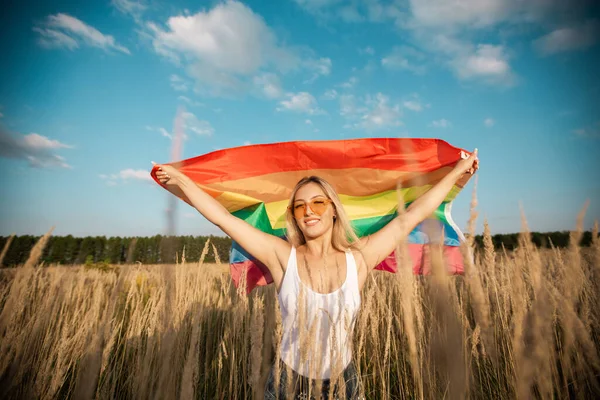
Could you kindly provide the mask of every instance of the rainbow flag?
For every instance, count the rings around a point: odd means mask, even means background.
[[[265,232],[285,238],[285,215],[292,189],[300,179],[308,175],[317,175],[327,180],[336,190],[359,237],[371,234],[379,230],[397,215],[398,201],[397,185],[400,184],[403,197],[407,206],[445,176],[467,152],[438,139],[416,139],[369,138],[335,141],[302,141],[253,145],[222,150],[170,164],[192,179],[197,185],[221,203],[229,212]],[[450,274],[463,273],[463,263],[458,246],[464,237],[452,219],[450,212],[452,201],[471,177],[466,173],[456,184],[431,218],[415,228],[408,238],[414,274],[428,274],[428,268],[426,244],[430,242],[424,224],[436,223],[443,229],[444,251]],[[258,285],[265,285],[273,282],[268,269],[234,242],[230,254],[231,275],[237,287],[245,269],[248,292]],[[376,269],[394,272],[397,268],[393,252]],[[152,176],[158,182],[153,168]]]

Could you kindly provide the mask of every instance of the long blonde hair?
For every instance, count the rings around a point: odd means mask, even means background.
[[[359,239],[351,224],[337,193],[333,187],[325,180],[317,176],[308,176],[301,179],[296,185],[290,198],[289,206],[293,206],[297,191],[302,187],[309,183],[315,183],[321,188],[327,197],[331,200],[335,210],[335,215],[332,234],[332,247],[339,251],[345,251],[356,246],[359,242]],[[288,241],[295,247],[299,247],[307,242],[295,219],[292,212],[289,207],[286,218]]]

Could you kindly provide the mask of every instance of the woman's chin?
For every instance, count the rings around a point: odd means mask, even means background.
[[[327,232],[327,229],[322,226],[318,226],[308,227],[305,226],[302,230],[303,233],[306,239],[314,239],[319,237],[323,235]]]

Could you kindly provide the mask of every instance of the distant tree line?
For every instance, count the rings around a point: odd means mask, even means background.
[[[40,260],[47,264],[74,265],[88,263],[98,263],[119,264],[140,262],[144,264],[175,263],[177,257],[180,261],[185,247],[185,255],[186,261],[194,262],[199,260],[207,240],[210,239],[210,248],[205,258],[205,262],[215,262],[214,252],[211,245],[214,245],[221,261],[228,262],[231,239],[225,237],[211,236],[169,236],[157,235],[150,237],[108,237],[102,236],[78,238],[69,236],[51,236]],[[12,266],[23,264],[27,259],[34,244],[39,240],[40,236],[24,235],[14,237],[6,254],[1,266]],[[0,237],[0,252],[3,249],[9,237]]]
[[[559,248],[564,248],[570,245],[570,236],[571,232],[567,231],[559,231],[555,232],[548,232],[544,233],[536,232],[531,232],[531,239],[534,245],[540,248],[550,248],[553,246]],[[496,250],[500,249],[503,247],[508,250],[513,250],[517,248],[519,244],[519,233],[513,233],[509,234],[498,234],[492,235],[492,241]],[[586,247],[590,246],[592,239],[592,231],[584,231],[580,243],[580,246]],[[475,238],[476,246],[483,247],[483,236],[478,234]]]
[[[101,263],[118,264],[139,262],[146,264],[176,263],[176,256],[180,260],[185,248],[185,257],[187,262],[198,262],[206,242],[210,237],[210,242],[214,245],[222,262],[228,262],[231,243],[231,239],[227,237],[211,236],[169,236],[157,235],[150,237],[108,237],[102,236],[78,238],[70,235],[51,237],[45,249],[41,260],[47,264],[74,265],[88,263]],[[22,235],[14,237],[2,263],[3,266],[13,266],[22,264],[26,261],[33,246],[41,236]],[[570,231],[543,233],[533,232],[531,236],[533,243],[539,247],[549,248],[553,245],[560,248],[569,246]],[[508,250],[512,250],[518,247],[519,233],[511,234],[497,234],[492,236],[492,240],[496,249],[504,248]],[[587,246],[591,245],[592,233],[586,230],[583,235],[580,245]],[[206,256],[205,262],[215,262],[212,244]],[[476,246],[483,246],[483,239],[482,235],[476,235],[475,240]],[[0,237],[0,252],[3,249],[9,237]]]

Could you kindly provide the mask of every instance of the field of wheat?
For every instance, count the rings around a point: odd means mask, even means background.
[[[46,236],[34,248],[28,262],[19,268],[0,269],[0,397],[4,399],[33,398],[45,399],[62,398],[164,398],[237,399],[261,398],[267,376],[277,354],[281,331],[276,293],[273,285],[256,289],[250,295],[232,286],[225,264],[204,264],[203,258],[210,249],[208,242],[200,262],[186,262],[184,255],[175,265],[123,265],[104,268],[46,266],[37,264]],[[465,276],[452,277],[445,275],[440,249],[431,248],[433,275],[415,277],[408,266],[396,274],[373,272],[362,293],[362,305],[354,331],[354,362],[360,376],[364,396],[369,399],[470,399],[593,398],[599,396],[600,356],[600,246],[596,229],[590,249],[577,246],[581,232],[573,232],[569,249],[541,250],[532,245],[525,227],[517,252],[495,252],[487,225],[483,247],[468,257]]]

